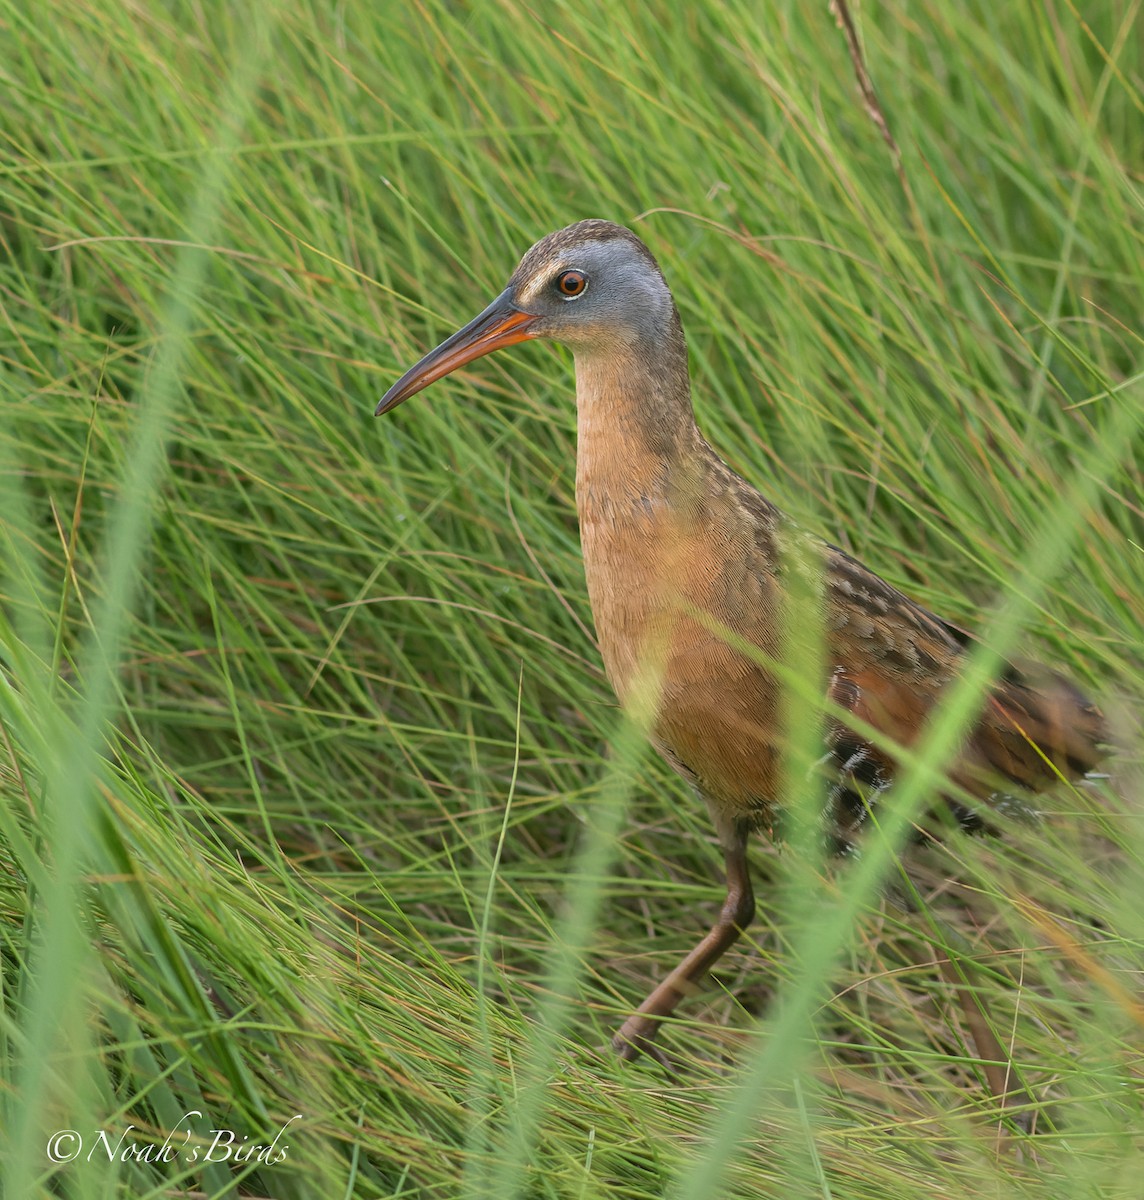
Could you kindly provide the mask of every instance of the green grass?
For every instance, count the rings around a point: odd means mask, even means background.
[[[0,181],[0,718],[0,1153],[4,1195],[364,1197],[1137,1197],[1144,1136],[1144,794],[1138,708],[1144,688],[1144,174],[1144,49],[1138,3],[865,5],[857,15],[869,69],[901,156],[901,173],[858,95],[844,37],[824,5],[709,3],[686,14],[598,5],[226,5],[6,5]],[[826,873],[755,841],[761,919],[663,1039],[685,1065],[681,1083],[600,1052],[617,1023],[698,936],[721,902],[721,871],[706,814],[617,711],[593,645],[575,525],[573,372],[567,353],[534,344],[483,361],[378,423],[369,414],[396,374],[499,292],[522,250],[546,231],[588,215],[631,223],[659,256],[688,330],[699,422],[720,453],[775,500],[944,616],[1059,663],[1103,703],[1120,743],[1108,784],[1054,796],[1047,821],[997,841],[957,841],[913,870],[916,913],[878,897],[891,843],[850,872]],[[1035,1098],[1035,1137],[999,1118],[928,939],[935,919],[962,932],[997,1031]],[[266,1144],[292,1116],[282,1163],[202,1166],[213,1128]],[[96,1131],[141,1150],[174,1134],[174,1162],[110,1161]],[[65,1128],[84,1136],[80,1158],[53,1166],[45,1145]]]

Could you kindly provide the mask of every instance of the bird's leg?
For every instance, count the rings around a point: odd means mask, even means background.
[[[647,997],[636,1012],[626,1020],[613,1039],[612,1046],[622,1059],[630,1060],[645,1052],[663,1063],[663,1056],[652,1045],[662,1020],[672,1014],[681,1000],[696,991],[699,983],[708,970],[738,938],[755,916],[755,904],[746,852],[748,825],[717,811],[712,811],[725,859],[727,895],[716,923],[695,947]]]

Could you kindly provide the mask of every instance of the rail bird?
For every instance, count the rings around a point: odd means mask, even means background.
[[[586,220],[547,235],[526,252],[504,290],[487,308],[404,374],[377,404],[379,416],[472,359],[528,339],[547,338],[571,347],[575,363],[577,415],[576,498],[587,586],[605,670],[621,704],[651,706],[650,737],[659,753],[697,792],[710,811],[725,860],[728,895],[713,927],[622,1026],[612,1042],[621,1057],[659,1053],[652,1044],[660,1025],[753,919],[755,907],[746,853],[749,832],[772,827],[781,804],[782,689],[772,664],[783,658],[783,598],[806,563],[822,610],[825,697],[823,813],[836,849],[852,847],[868,814],[895,775],[894,746],[911,748],[965,661],[971,637],[914,602],[850,555],[805,531],[721,460],[701,434],[694,419],[685,338],[675,303],[655,258],[634,232],[605,220]],[[1010,662],[992,685],[949,773],[951,796],[934,798],[970,828],[988,819],[956,797],[992,798],[1010,790],[1034,793],[1086,774],[1097,763],[1105,734],[1102,713],[1064,677],[1040,665]]]

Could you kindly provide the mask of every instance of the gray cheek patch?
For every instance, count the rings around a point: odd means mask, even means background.
[[[599,269],[599,278],[590,285],[596,289],[595,317],[631,329],[638,341],[653,341],[661,335],[672,309],[670,292],[658,271],[634,254],[625,242],[603,244],[599,250],[613,253],[600,256],[605,258]]]

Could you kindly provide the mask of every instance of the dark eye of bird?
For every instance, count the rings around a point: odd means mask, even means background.
[[[587,277],[579,270],[569,270],[562,273],[557,280],[557,288],[565,298],[575,298],[582,294],[587,286]]]

